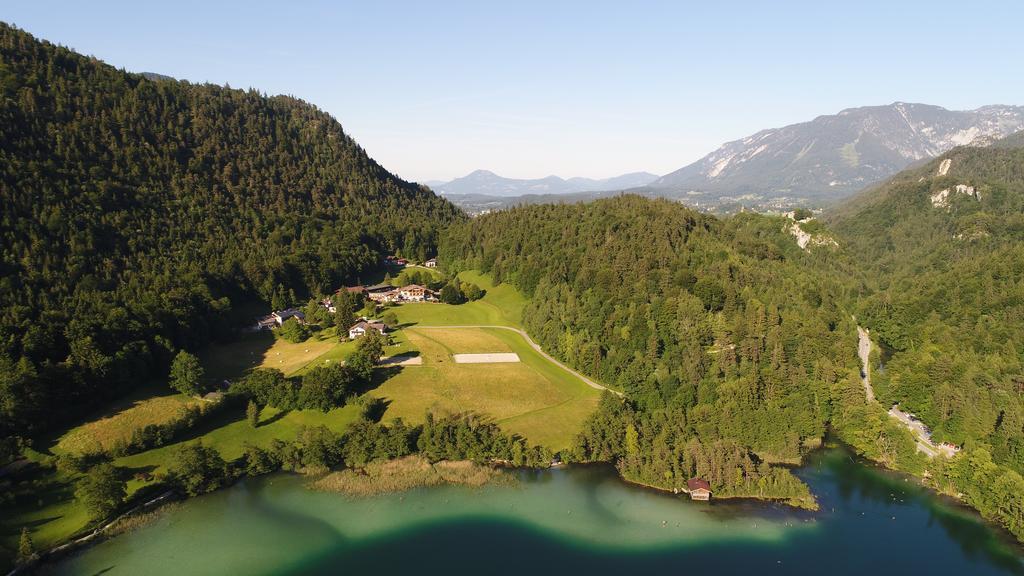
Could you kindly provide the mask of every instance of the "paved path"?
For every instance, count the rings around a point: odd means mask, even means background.
[[[517,333],[524,338],[528,345],[544,358],[568,372],[574,375],[591,387],[600,390],[607,390],[619,396],[623,396],[622,393],[611,389],[591,379],[567,366],[544,351],[525,331],[513,327],[497,325],[413,325],[408,328],[415,330],[420,329],[499,329],[512,331]]]
[[[486,363],[517,363],[521,361],[517,353],[471,353],[467,354],[452,354],[454,362],[463,364]]]
[[[414,356],[406,354],[401,354],[384,358],[379,361],[378,366],[419,366],[423,364],[423,358],[420,356]]]
[[[915,438],[917,449],[932,458],[940,454],[950,457],[956,452],[953,448],[945,445],[936,445],[931,439],[930,432],[924,424],[910,414],[899,409],[898,404],[892,406],[888,412],[889,416],[898,421],[910,430]],[[876,400],[871,383],[870,362],[870,356],[872,345],[868,330],[858,326],[858,353],[861,363],[861,374],[867,400],[872,403]]]
[[[870,361],[871,343],[868,331],[858,325],[857,329],[859,338],[858,345],[858,353],[861,363],[861,377],[865,389],[866,397],[869,402],[875,401],[874,393],[870,381]]]

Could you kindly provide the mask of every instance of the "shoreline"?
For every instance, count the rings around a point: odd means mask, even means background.
[[[771,503],[780,504],[795,510],[810,512],[817,512],[819,508],[816,498],[811,492],[813,507],[795,504],[792,497],[776,497],[732,494],[726,495],[717,495],[713,491],[711,500],[703,501],[685,499],[692,502],[705,502],[710,503],[716,500],[734,503],[744,501],[756,503]],[[672,489],[645,483],[625,477],[616,469],[617,477],[626,484],[639,488],[653,491],[663,494],[669,494],[677,496],[686,496],[690,494],[684,489]],[[595,464],[608,464],[606,463],[591,463]]]
[[[515,485],[519,480],[497,466],[478,464],[468,460],[431,462],[419,455],[411,455],[402,458],[381,462],[372,462],[361,468],[333,471],[307,483],[305,487],[314,491],[339,493],[351,497],[371,497],[406,492],[414,489],[447,486],[465,486],[475,488],[491,485]]]
[[[336,471],[302,483],[305,490],[337,493],[347,498],[371,498],[397,494],[423,488],[436,488],[448,486],[463,486],[473,488],[492,486],[517,487],[520,482],[516,472],[566,470],[571,468],[604,467],[612,466],[608,462],[573,463],[541,468],[509,467],[496,463],[480,464],[469,461],[442,461],[430,463],[420,456],[412,455],[395,460],[371,463],[369,467]],[[6,575],[31,574],[35,570],[60,561],[66,556],[87,550],[93,546],[143,527],[170,508],[183,505],[192,499],[177,499],[171,490],[136,507],[86,534],[45,551],[40,551],[32,562],[15,568]],[[852,462],[889,477],[893,480],[915,478],[915,484],[932,497],[995,530],[1004,544],[1024,552],[1024,545],[1001,525],[983,517],[974,509],[955,497],[939,491],[921,478],[905,472],[888,468],[873,460],[861,456],[850,446],[841,441],[831,439],[822,443],[820,450],[843,450]],[[461,477],[471,479],[461,482],[457,473],[425,483],[415,476],[405,475],[405,479],[412,479],[399,486],[372,486],[385,476],[367,474],[367,468],[389,468],[400,476],[410,467],[423,469],[468,472]],[[769,512],[773,505],[814,516],[820,510],[795,505],[782,498],[736,495],[714,497],[731,506],[746,504]],[[316,484],[341,473],[364,478],[370,485],[368,490],[350,490]],[[618,469],[613,466],[614,478],[628,487],[669,495],[682,496],[684,492],[633,481],[621,475]],[[116,530],[117,525],[137,518],[143,521],[139,526],[128,526],[122,531]],[[302,477],[300,473],[281,471],[274,474]],[[811,466],[806,455],[802,460],[802,466]],[[485,476],[474,476],[478,471],[486,471]],[[685,502],[684,498],[676,499]]]

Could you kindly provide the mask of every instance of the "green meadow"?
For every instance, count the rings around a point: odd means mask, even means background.
[[[466,271],[459,278],[485,289],[484,298],[456,306],[438,303],[406,303],[381,312],[393,311],[400,322],[384,355],[422,355],[423,365],[390,368],[380,384],[366,394],[387,400],[384,421],[399,417],[412,424],[422,422],[427,411],[454,413],[470,411],[488,415],[504,429],[556,451],[568,447],[598,403],[599,392],[536,353],[516,331],[472,326],[500,326],[519,328],[526,299],[509,285],[494,286],[486,275]],[[199,441],[218,450],[226,460],[242,456],[246,442],[266,447],[275,439],[291,440],[302,426],[324,426],[341,433],[360,416],[361,407],[352,404],[326,413],[308,410],[280,411],[272,407],[263,408],[259,426],[254,429],[245,419],[243,406],[229,407],[207,417],[168,445],[116,459],[113,463],[130,471],[129,497],[149,484],[141,473],[158,474],[164,471],[174,450],[183,443]],[[290,343],[269,332],[247,334],[233,342],[210,346],[199,354],[209,382],[233,381],[255,368],[277,368],[289,377],[299,377],[313,367],[342,361],[356,349],[356,343],[340,340],[334,327],[315,334],[303,343]],[[134,429],[174,419],[186,406],[201,405],[203,401],[171,392],[162,384],[147,385],[54,438],[40,440],[32,457],[39,462],[52,462],[54,455],[95,451],[131,436]],[[39,468],[35,485],[36,500],[17,507],[0,521],[0,538],[6,550],[14,550],[22,527],[29,526],[37,546],[44,548],[61,542],[89,527],[87,512],[74,500],[74,484],[78,474]],[[452,354],[514,352],[522,359],[519,363],[455,364]]]

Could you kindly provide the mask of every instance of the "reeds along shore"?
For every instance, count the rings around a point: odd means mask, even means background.
[[[315,490],[341,493],[354,496],[369,496],[407,491],[415,488],[446,485],[458,485],[476,487],[492,484],[515,484],[515,477],[500,469],[467,461],[443,461],[432,464],[421,456],[414,455],[395,460],[372,463],[361,469],[351,469],[334,472],[310,483],[309,487]]]

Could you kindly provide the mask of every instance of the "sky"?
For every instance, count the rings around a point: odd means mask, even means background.
[[[332,114],[369,154],[389,170],[411,181],[447,180],[480,168],[518,179],[552,175],[602,178],[639,170],[666,174],[702,157],[724,143],[764,129],[813,119],[845,108],[902,101],[935,104],[951,109],[970,109],[989,104],[1024,104],[1024,44],[1019,42],[1024,2],[864,1],[643,2],[639,1],[394,2],[385,0],[318,2],[201,1],[149,2],[6,0],[0,3],[0,20],[127,70],[156,72],[182,79],[297,96]]]

